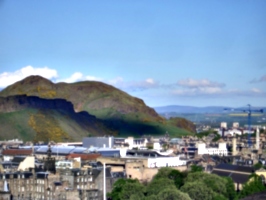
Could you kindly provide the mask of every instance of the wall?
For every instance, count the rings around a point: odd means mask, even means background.
[[[126,170],[127,178],[137,179],[141,182],[150,182],[153,177],[153,176],[157,174],[160,168],[147,168],[147,160],[137,160],[139,161],[131,162],[127,162],[126,165]],[[181,166],[177,167],[171,167],[172,169],[176,169],[180,171],[185,171],[187,168],[187,166]]]

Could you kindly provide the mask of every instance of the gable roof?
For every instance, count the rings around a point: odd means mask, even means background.
[[[216,169],[223,170],[227,170],[236,172],[241,173],[254,173],[255,171],[255,169],[253,167],[247,166],[234,165],[225,163],[221,163],[214,168]]]
[[[250,177],[251,174],[254,173],[254,168],[252,167],[244,166],[234,165],[223,163],[222,163],[218,165],[213,169],[212,173],[220,176],[231,177],[234,182],[236,183],[240,183],[242,184],[248,181]]]

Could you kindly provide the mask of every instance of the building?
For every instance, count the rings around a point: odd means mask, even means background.
[[[127,138],[114,138],[114,147],[117,148],[134,149],[140,149],[147,148],[147,146],[148,140],[145,138],[137,138],[129,137]]]
[[[2,151],[2,156],[4,161],[10,161],[16,156],[23,156],[25,157],[33,154],[33,153],[32,149],[5,149],[3,150]]]
[[[242,189],[243,184],[247,182],[249,179],[251,174],[255,172],[254,168],[253,167],[245,166],[234,165],[223,163],[222,163],[213,168],[212,173],[220,176],[231,177],[233,181],[235,184],[235,189],[239,191],[240,190]]]
[[[83,147],[88,148],[92,147],[103,148],[107,147],[108,148],[113,148],[114,142],[114,137],[86,137],[84,138],[83,139]]]
[[[228,155],[228,151],[226,145],[226,144],[224,141],[223,143],[219,143],[217,148],[213,148],[213,147],[206,148],[206,144],[204,143],[200,143],[197,145],[198,149],[198,155],[208,154],[209,155],[213,155],[226,156]]]
[[[228,129],[227,128],[227,123],[225,122],[221,122],[220,128]]]

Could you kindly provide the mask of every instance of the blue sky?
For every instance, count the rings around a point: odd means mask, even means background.
[[[74,82],[84,80],[96,80],[110,84],[132,95],[143,99],[148,106],[180,105],[201,106],[211,106],[215,105],[236,107],[250,104],[254,106],[266,106],[266,0],[208,0],[195,1],[171,0],[166,1],[158,0],[109,0],[103,1],[97,0],[37,0],[0,0],[0,88],[2,89],[9,85],[30,75],[41,75],[55,82]]]

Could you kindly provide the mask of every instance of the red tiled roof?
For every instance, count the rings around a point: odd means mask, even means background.
[[[32,154],[32,150],[30,149],[6,149],[2,151],[2,155],[8,155],[12,156],[19,155],[30,155]]]
[[[95,159],[99,157],[102,155],[97,153],[85,154],[78,154],[74,153],[72,154],[68,154],[70,155],[66,156],[67,159],[72,158],[76,158],[80,157],[82,161],[83,160],[97,160]]]

